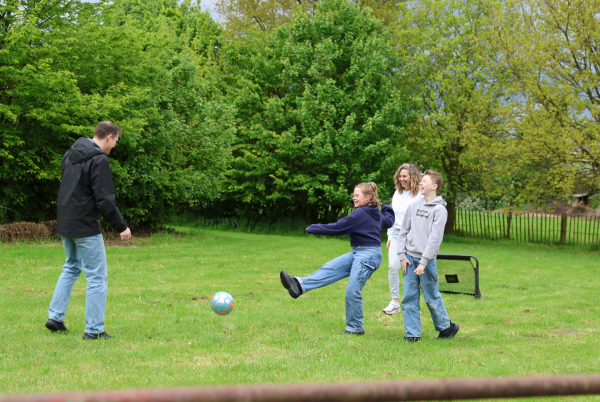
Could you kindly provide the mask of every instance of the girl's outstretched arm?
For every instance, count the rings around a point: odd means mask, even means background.
[[[310,226],[306,229],[309,234],[335,236],[349,234],[353,231],[355,224],[354,218],[351,214],[346,217],[341,219],[335,223],[327,224],[314,224]]]
[[[390,228],[394,225],[395,219],[395,214],[393,210],[393,208],[386,204],[381,203],[381,213],[383,218],[382,225],[382,229],[386,229]]]

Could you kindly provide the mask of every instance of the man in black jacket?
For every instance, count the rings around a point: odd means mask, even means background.
[[[131,233],[124,218],[117,207],[115,194],[108,157],[107,156],[114,147],[122,133],[118,126],[109,121],[102,121],[95,127],[93,139],[79,138],[63,156],[61,167],[61,181],[57,202],[57,232],[61,236],[66,254],[66,261],[59,279],[48,311],[49,317],[45,327],[55,332],[68,330],[63,322],[73,286],[83,270],[87,281],[86,296],[86,325],[83,340],[107,339],[112,338],[104,330],[104,320],[107,291],[107,263],[104,242],[101,232],[100,215],[104,217],[112,227],[119,232],[122,240],[131,239]]]

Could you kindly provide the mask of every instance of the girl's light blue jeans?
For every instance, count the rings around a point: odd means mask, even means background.
[[[323,287],[336,282],[342,279],[349,277],[346,293],[346,330],[350,332],[360,332],[364,330],[363,315],[362,293],[361,292],[367,281],[371,276],[379,267],[382,261],[382,256],[381,247],[354,247],[352,251],[334,259],[326,263],[317,271],[307,277],[297,277],[303,292],[304,293],[317,288]]]
[[[60,322],[64,321],[65,313],[69,303],[73,286],[83,270],[87,282],[86,295],[86,324],[85,333],[97,333],[104,332],[104,322],[107,293],[107,262],[104,242],[101,234],[93,236],[77,238],[61,236],[66,254],[66,260],[61,274],[58,280],[48,312],[49,318]]]
[[[431,315],[435,329],[438,331],[446,330],[450,325],[450,320],[446,311],[439,288],[436,260],[434,259],[430,260],[426,266],[424,274],[420,277],[413,272],[419,266],[420,260],[407,254],[407,258],[412,265],[407,265],[407,273],[403,275],[403,282],[404,298],[401,303],[406,333],[406,337],[421,337],[420,304],[420,287],[422,288],[424,298]]]

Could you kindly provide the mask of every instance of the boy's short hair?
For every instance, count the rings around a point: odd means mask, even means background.
[[[94,136],[100,139],[104,139],[109,135],[117,135],[119,138],[122,134],[122,131],[117,125],[110,121],[102,121],[98,123],[94,131]]]
[[[430,176],[431,179],[433,183],[437,185],[437,191],[441,188],[443,183],[443,179],[441,174],[435,171],[431,170],[426,170],[423,175],[424,176]]]

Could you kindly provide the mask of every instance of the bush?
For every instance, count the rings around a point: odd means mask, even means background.
[[[394,55],[394,43],[391,36],[367,10],[345,0],[326,0],[318,2],[314,15],[300,14],[274,32],[254,36],[250,31],[246,38],[232,41],[224,49],[223,80],[228,99],[236,108],[238,134],[233,147],[233,158],[222,197],[205,215],[225,215],[243,217],[255,221],[272,221],[284,218],[302,219],[308,222],[336,220],[350,204],[353,187],[360,182],[377,182],[384,197],[393,194],[392,178],[395,170],[404,159],[403,136],[405,127],[414,120],[414,104],[398,91],[395,82],[404,72]]]
[[[457,208],[468,210],[477,211],[484,211],[486,207],[486,200],[473,195],[463,194],[459,194],[457,198]]]
[[[302,236],[307,235],[305,229],[311,224],[301,219],[283,218],[278,220],[268,221],[252,221],[245,218],[235,217],[208,218],[187,213],[179,216],[174,221],[175,224],[184,226],[199,227],[209,229],[227,230],[239,232],[259,234],[269,234],[292,235]]]
[[[176,0],[120,1],[92,4],[80,2],[41,0],[35,8],[14,9],[15,15],[22,15],[23,20],[5,19],[0,34],[0,79],[4,88],[0,95],[0,205],[7,207],[0,218],[8,221],[25,220],[41,221],[55,218],[62,156],[79,137],[91,137],[95,126],[100,120],[111,120],[121,127],[124,134],[110,157],[119,208],[130,223],[155,225],[164,221],[168,215],[201,204],[218,197],[231,153],[230,144],[233,138],[234,108],[225,103],[212,84],[211,66],[221,30],[200,8],[187,2],[178,5]]]

